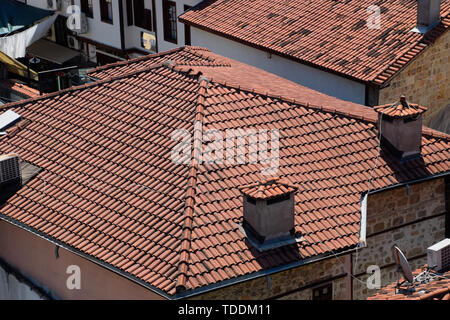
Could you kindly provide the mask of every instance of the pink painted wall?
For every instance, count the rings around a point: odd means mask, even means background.
[[[165,299],[165,298],[120,275],[62,248],[59,249],[59,259],[55,255],[55,245],[29,232],[4,221],[0,219],[0,257],[27,276],[35,280],[51,290],[58,298],[65,299]],[[70,274],[65,273],[69,265],[76,265],[80,267],[81,273],[81,289],[69,290],[65,284]]]

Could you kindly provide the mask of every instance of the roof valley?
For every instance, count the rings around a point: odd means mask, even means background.
[[[178,275],[176,281],[176,293],[186,291],[188,273],[192,232],[193,214],[194,216],[198,164],[201,156],[202,140],[202,125],[204,114],[206,96],[209,80],[205,77],[200,77],[197,102],[194,121],[194,134],[193,145],[191,151],[191,155],[188,185],[186,191],[185,223],[183,227],[181,243],[180,258],[178,268]]]

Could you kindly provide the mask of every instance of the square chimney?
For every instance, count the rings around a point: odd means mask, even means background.
[[[395,155],[401,160],[404,161],[420,157],[421,152],[422,134],[422,115],[428,108],[414,104],[407,103],[405,96],[401,96],[400,101],[392,104],[383,105],[374,107],[375,111],[379,114],[378,124],[381,135],[381,144]]]
[[[418,0],[417,15],[417,25],[420,27],[429,27],[435,24],[440,21],[440,12],[441,0]]]
[[[277,178],[274,178],[257,183],[244,186],[240,188],[243,195],[243,230],[251,242],[254,242],[259,249],[270,249],[288,244],[297,242],[295,238],[294,224],[295,208],[295,197],[296,187],[288,184]]]

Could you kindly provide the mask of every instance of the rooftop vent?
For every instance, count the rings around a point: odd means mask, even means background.
[[[21,168],[18,154],[7,154],[5,155],[0,155],[0,186],[6,184],[13,182],[21,182]]]
[[[399,158],[404,161],[420,157],[421,150],[422,128],[422,115],[428,108],[414,104],[407,103],[405,96],[401,96],[400,101],[392,104],[383,105],[374,107],[375,111],[379,113],[379,125],[381,132],[381,140],[382,146],[387,148]]]
[[[447,238],[427,248],[427,263],[430,268],[435,268],[436,271],[440,272],[444,272],[450,269],[450,239]]]
[[[441,0],[418,0],[417,13],[417,26],[412,30],[413,32],[424,33],[436,26],[440,20],[440,14]]]
[[[246,234],[247,238],[258,250],[262,251],[301,241],[301,239],[295,237],[294,225],[295,201],[295,193],[297,188],[288,184],[277,178],[273,178],[262,182],[244,186],[240,188],[243,195],[243,224],[241,230]]]

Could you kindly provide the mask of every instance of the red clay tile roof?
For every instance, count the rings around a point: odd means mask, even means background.
[[[400,101],[395,103],[391,104],[382,105],[374,107],[374,110],[381,114],[389,116],[394,118],[398,118],[416,116],[421,114],[427,111],[426,107],[411,103],[407,102],[404,96],[400,97]]]
[[[35,97],[39,96],[39,91],[33,88],[27,86],[16,81],[10,80],[2,80],[0,83],[4,86],[25,96],[26,97]]]
[[[262,85],[264,73],[253,68],[227,67],[234,70],[227,73],[225,67],[197,67],[207,69],[202,76],[196,68],[174,61],[151,65],[82,86],[4,106],[22,115],[29,123],[10,134],[0,138],[0,153],[16,152],[25,160],[43,169],[38,175],[14,195],[0,210],[0,217],[91,258],[158,292],[174,296],[178,290],[200,289],[227,280],[232,281],[261,271],[303,262],[307,259],[355,247],[358,241],[361,193],[366,191],[369,177],[379,151],[378,146],[377,113],[371,109],[331,98],[325,99],[327,107],[308,105],[294,100],[295,94],[319,101],[323,95],[284,80],[288,96],[281,97],[276,95],[283,80],[274,76],[274,89],[270,90],[271,80]],[[252,247],[239,230],[238,224],[242,222],[242,194],[238,188],[265,179],[258,164],[221,165],[204,163],[176,164],[171,161],[171,150],[178,143],[170,138],[175,129],[185,129],[194,134],[194,120],[202,120],[204,131],[211,129],[225,130],[233,128],[280,129],[280,167],[277,175],[289,184],[298,186],[296,201],[295,231],[303,235],[306,241],[263,252]],[[450,171],[449,136],[424,128],[422,158],[403,163],[387,152],[382,152],[371,184],[377,189],[395,185],[401,182],[429,177]],[[225,83],[226,76],[230,74],[232,82],[239,84],[241,73],[249,73],[241,80],[248,85],[252,76],[262,92]],[[206,81],[204,74],[213,76],[217,70],[217,76]]]
[[[408,288],[405,286],[401,286],[399,291],[396,287],[396,282],[392,283],[381,289],[373,296],[366,299],[369,300],[450,300],[450,271],[442,273],[436,273],[431,270],[432,281],[418,282],[412,288]],[[418,269],[413,272],[413,276],[416,277],[422,272],[426,270],[426,265],[425,267]],[[404,282],[404,278],[400,278],[400,283]]]
[[[295,0],[285,1],[256,0],[206,0],[180,16],[180,21],[215,34],[301,62],[351,77],[358,80],[383,84],[426,48],[437,38],[450,28],[450,0],[442,0],[441,9],[442,22],[425,35],[410,32],[416,25],[417,0],[383,0],[375,2],[371,0],[349,1],[322,0],[308,1]],[[367,11],[369,6],[378,5],[381,10],[381,29],[369,29],[365,24],[370,15]]]
[[[270,178],[272,179],[263,180],[259,182],[243,186],[239,188],[242,193],[246,195],[255,199],[262,199],[266,200],[285,195],[296,191],[297,187],[288,184],[282,180],[278,178]]]

